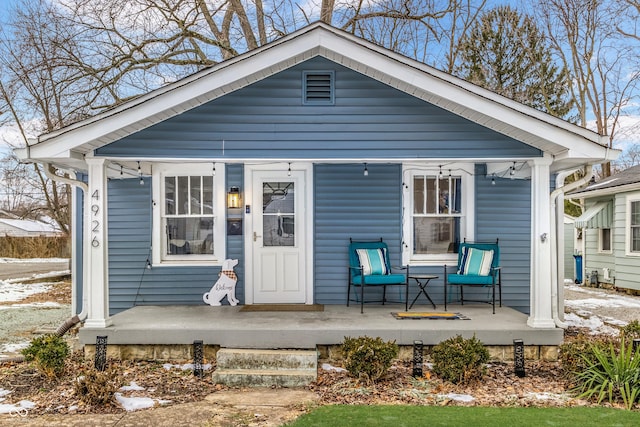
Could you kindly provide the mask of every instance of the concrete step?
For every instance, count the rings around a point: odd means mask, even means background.
[[[212,374],[215,382],[232,386],[274,386],[295,387],[307,385],[317,379],[317,362],[318,356],[316,350],[273,350],[251,349],[233,349],[223,348],[218,351],[216,357],[216,371]]]
[[[316,370],[318,356],[316,350],[279,350],[245,349],[236,349],[222,348],[217,353],[216,357],[218,369],[267,369],[290,370]]]
[[[317,372],[312,372],[309,370],[281,370],[259,369],[252,370],[250,369],[217,369],[213,374],[213,380],[217,383],[232,386],[257,387],[265,386],[268,387],[274,386],[283,387],[300,387],[308,385],[317,379]]]

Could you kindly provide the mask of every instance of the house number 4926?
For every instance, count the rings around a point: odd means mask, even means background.
[[[99,205],[97,203],[99,199],[99,191],[95,190],[90,197],[96,201],[91,203],[91,208],[92,217],[91,224],[91,247],[100,247],[100,242],[98,238],[98,234],[100,231],[100,222],[96,219],[92,219],[98,216],[100,209]]]

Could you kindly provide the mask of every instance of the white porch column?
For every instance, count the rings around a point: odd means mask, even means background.
[[[103,328],[112,324],[109,318],[108,277],[108,265],[107,258],[108,254],[107,237],[107,183],[105,159],[87,158],[88,170],[88,192],[85,196],[84,211],[84,244],[88,250],[87,263],[85,267],[87,271],[86,277],[89,282],[87,288],[88,316],[85,322],[85,328]]]
[[[551,265],[551,227],[550,184],[550,165],[552,161],[551,156],[545,155],[544,157],[535,159],[530,162],[532,172],[531,177],[531,255],[531,272],[530,315],[527,322],[529,326],[536,328],[554,328],[555,324],[553,318],[551,300],[552,296]]]

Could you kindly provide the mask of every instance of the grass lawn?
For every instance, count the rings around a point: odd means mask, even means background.
[[[521,408],[463,407],[406,406],[401,405],[385,406],[327,405],[301,417],[289,426],[293,427],[326,426],[357,426],[362,427],[379,426],[402,427],[427,426],[471,426],[476,427],[489,426],[493,427],[500,426],[600,426],[640,426],[640,412],[635,412],[605,408],[580,407],[568,408]]]

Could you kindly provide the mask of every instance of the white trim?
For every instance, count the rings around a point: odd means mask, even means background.
[[[640,251],[635,252],[631,250],[631,202],[640,202],[640,192],[626,195],[625,200],[626,205],[625,220],[625,227],[624,231],[625,239],[625,255],[631,257],[640,257]]]
[[[550,184],[550,166],[552,162],[551,156],[545,154],[545,157],[533,159],[530,164],[532,170],[531,187],[531,222],[530,295],[530,315],[527,321],[528,326],[535,328],[555,328],[555,323],[552,312],[552,263],[557,262],[552,259],[551,240],[551,206],[549,194]]]
[[[179,256],[174,256],[169,260],[162,258],[163,244],[162,221],[162,212],[164,208],[164,176],[184,176],[188,175],[195,176],[206,176],[212,174],[213,163],[206,163],[202,162],[196,163],[183,164],[165,163],[153,163],[152,196],[153,200],[152,207],[152,267],[171,266],[202,266],[221,265],[226,257],[226,216],[225,163],[215,163],[216,174],[213,178],[214,194],[214,255],[185,255],[183,259]]]
[[[84,239],[83,243],[88,252],[87,261],[83,268],[87,269],[87,278],[89,282],[87,287],[88,315],[84,325],[87,328],[104,328],[112,324],[109,315],[108,249],[108,199],[106,168],[106,160],[98,158],[87,158],[86,161],[89,167],[88,180],[88,191],[84,196]]]
[[[441,266],[445,264],[457,264],[457,253],[423,255],[413,255],[413,226],[412,222],[413,202],[413,176],[428,174],[436,176],[440,173],[440,163],[431,160],[418,163],[414,161],[403,164],[402,178],[403,176],[402,219],[403,241],[402,264],[414,266]],[[475,165],[471,163],[456,162],[446,164],[442,171],[448,175],[451,169],[452,175],[461,177],[461,201],[462,205],[461,212],[461,222],[460,239],[466,239],[471,241],[475,240],[475,186],[474,173]]]
[[[292,170],[305,172],[305,198],[304,202],[305,228],[306,251],[305,258],[305,304],[313,304],[314,290],[314,273],[313,228],[314,220],[313,215],[314,197],[313,164],[305,162],[297,162],[250,164],[245,164],[244,171],[244,193],[243,198],[245,205],[252,204],[253,196],[253,171],[286,171],[290,166]],[[246,213],[246,206],[244,212],[244,251],[245,273],[245,304],[254,304],[253,269],[254,262],[253,255],[253,216],[260,207],[251,206],[252,213]]]

